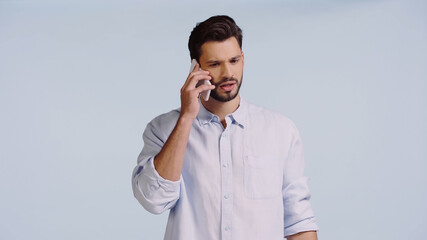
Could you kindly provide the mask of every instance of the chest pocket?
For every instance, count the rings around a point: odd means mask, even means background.
[[[273,198],[281,195],[282,185],[281,166],[277,157],[267,156],[260,157],[250,156],[244,156],[244,183],[245,193],[248,198],[253,199]]]

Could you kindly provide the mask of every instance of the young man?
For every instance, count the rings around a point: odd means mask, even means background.
[[[310,195],[307,183],[307,178],[303,176],[304,162],[300,135],[291,120],[279,114],[245,102],[240,96],[239,91],[242,81],[244,58],[242,50],[242,31],[229,16],[214,16],[199,24],[193,30],[189,39],[190,56],[199,63],[189,75],[181,90],[181,108],[159,116],[154,119],[148,124],[143,136],[144,145],[133,174],[133,190],[135,196],[145,209],[156,214],[171,210],[164,239],[171,240],[197,240],[222,239],[247,240],[282,239],[286,236],[288,240],[317,240],[317,226],[309,200]],[[205,90],[211,90],[210,98],[207,102],[199,96]],[[202,80],[209,80],[212,85],[195,86]]]

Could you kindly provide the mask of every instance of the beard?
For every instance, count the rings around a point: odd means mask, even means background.
[[[223,78],[222,80],[215,84],[215,89],[211,90],[210,97],[211,97],[216,100],[222,102],[227,102],[232,100],[236,98],[239,92],[242,83],[243,75],[240,80],[241,81],[237,81],[237,79],[233,77],[229,78]],[[229,92],[225,92],[223,95],[219,94],[218,89],[220,88],[219,85],[228,81],[234,81],[236,84],[237,90],[235,93]]]

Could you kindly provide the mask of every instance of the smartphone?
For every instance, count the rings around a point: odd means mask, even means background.
[[[210,94],[211,90],[206,90],[201,93],[201,95],[205,101],[208,101],[209,99]],[[201,80],[197,83],[196,87],[200,86],[201,84],[212,85],[209,80]],[[193,59],[192,60],[190,68],[190,72],[192,72],[197,64],[198,63],[197,60]]]

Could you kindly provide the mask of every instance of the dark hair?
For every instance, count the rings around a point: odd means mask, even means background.
[[[237,26],[235,22],[231,17],[224,15],[219,15],[217,16],[213,16],[203,22],[197,24],[194,28],[190,35],[188,45],[189,50],[191,59],[196,59],[198,62],[202,53],[201,51],[201,47],[205,42],[212,41],[223,41],[231,37],[235,37],[239,44],[241,50],[242,48],[242,30]]]

